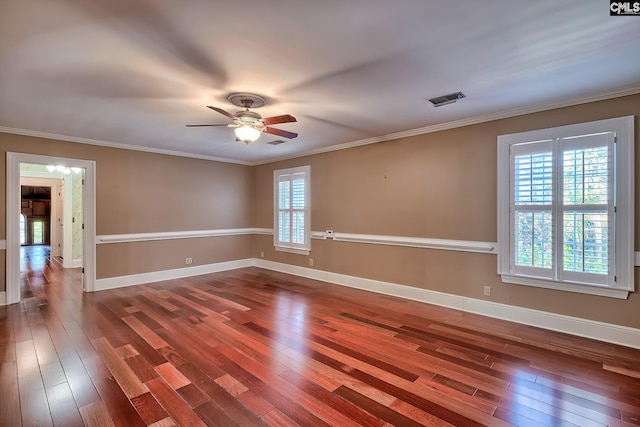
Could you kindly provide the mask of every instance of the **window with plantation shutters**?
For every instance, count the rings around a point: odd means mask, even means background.
[[[552,190],[553,175],[551,145],[548,141],[535,146],[513,147],[514,154],[512,158],[513,178],[513,195],[512,199],[514,252],[514,269],[522,273],[533,274],[534,270],[539,270],[536,274],[550,277],[553,257]]]
[[[571,280],[602,284],[608,284],[614,271],[615,257],[613,229],[614,225],[614,155],[615,135],[610,132],[602,134],[563,139],[558,142],[562,147],[560,154],[562,164],[561,171],[561,222],[562,232],[561,271],[564,277]]]
[[[286,251],[307,254],[309,253],[309,188],[310,166],[274,171],[274,204],[275,208],[274,217],[274,243],[276,250]]]
[[[498,265],[502,280],[506,282],[624,298],[634,289],[633,274],[633,116],[498,137]]]

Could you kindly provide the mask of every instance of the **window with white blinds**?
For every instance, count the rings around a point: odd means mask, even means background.
[[[280,250],[305,254],[309,254],[309,217],[310,207],[309,190],[310,166],[301,167],[274,171],[274,204],[275,208],[274,217],[274,243],[276,250]]]
[[[624,298],[634,289],[633,272],[634,259],[633,240],[633,117],[627,117],[498,137],[498,220],[499,272],[505,282],[545,287]]]

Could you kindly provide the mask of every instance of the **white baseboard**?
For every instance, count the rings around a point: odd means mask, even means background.
[[[0,293],[0,306],[2,306],[6,305],[6,293],[7,292],[3,291],[1,292]]]
[[[72,262],[72,268],[78,268],[83,266],[83,260],[81,259],[73,259]]]
[[[182,268],[144,273],[122,276],[97,279],[95,283],[95,291],[119,288],[122,287],[147,283],[174,279],[199,275],[229,270],[248,267],[255,265],[252,259],[237,260]]]
[[[254,259],[254,266],[346,286],[442,306],[486,316],[602,341],[640,349],[640,329],[633,328],[585,319],[514,306],[412,287],[393,283],[385,282],[280,263],[259,259]]]
[[[244,259],[212,264],[100,279],[96,280],[96,291],[205,274],[253,266],[350,287],[446,307],[486,316],[602,341],[640,349],[640,329],[633,328],[569,316],[476,299],[403,285],[346,275],[259,259]],[[4,301],[5,294],[0,292],[0,304]]]

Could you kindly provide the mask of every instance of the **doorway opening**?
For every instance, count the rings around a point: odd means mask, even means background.
[[[65,268],[83,268],[83,192],[83,187],[85,179],[85,172],[83,168],[72,168],[26,163],[20,163],[21,205],[21,218],[26,217],[26,223],[24,227],[24,242],[21,235],[21,245],[31,246],[36,245],[49,245],[51,249],[50,255],[52,259],[59,263]],[[21,224],[21,234],[23,229]]]
[[[82,274],[84,291],[93,291],[95,286],[95,162],[91,161],[17,153],[7,153],[7,236],[6,299],[8,304],[19,302],[21,297],[20,286],[21,248],[27,245],[32,246],[50,247],[50,256],[55,257],[66,268],[79,268]],[[45,200],[47,191],[49,195],[48,204]]]

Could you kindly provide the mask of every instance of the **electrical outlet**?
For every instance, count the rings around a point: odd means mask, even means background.
[[[491,296],[491,286],[484,286],[484,295],[487,296]]]
[[[193,263],[193,259],[190,257],[189,257],[185,259],[185,263],[188,265],[192,264]]]
[[[330,238],[333,239],[334,233],[334,231],[332,230],[326,230],[325,232],[325,236],[326,238]]]
[[[314,264],[313,260],[311,257],[309,260],[309,266],[313,266]]]
[[[264,251],[261,251],[260,254],[261,258],[264,258]]]

